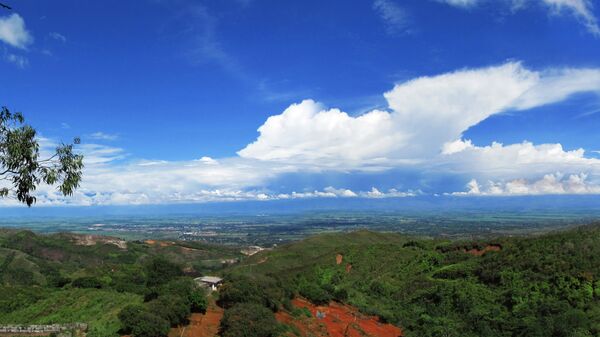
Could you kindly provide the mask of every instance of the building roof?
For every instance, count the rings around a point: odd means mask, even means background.
[[[212,276],[205,276],[197,278],[194,280],[206,283],[219,283],[223,281],[223,279],[218,277]]]

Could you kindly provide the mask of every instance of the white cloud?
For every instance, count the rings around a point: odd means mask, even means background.
[[[540,79],[536,85],[526,92],[513,103],[515,109],[524,110],[561,101],[578,92],[594,92],[600,94],[600,69],[594,68],[585,68],[579,69],[567,68],[565,69],[551,69],[538,73]]]
[[[435,1],[446,3],[452,6],[465,8],[474,6],[474,5],[478,4],[479,0],[437,0]]]
[[[467,192],[456,192],[452,195],[494,196],[534,195],[561,194],[600,194],[600,184],[594,183],[588,181],[588,175],[583,173],[578,174],[564,175],[559,172],[554,174],[546,174],[540,179],[536,180],[518,179],[502,182],[488,181],[486,185],[482,186],[474,179],[467,183]]]
[[[67,42],[67,38],[63,35],[57,32],[53,32],[49,33],[49,35],[51,38],[60,42],[65,43]]]
[[[118,135],[114,134],[110,134],[102,132],[96,132],[89,135],[88,134],[88,138],[93,139],[91,140],[96,140],[113,141],[118,139],[119,137]]]
[[[8,62],[13,64],[22,69],[26,68],[29,64],[29,62],[27,58],[23,56],[12,54],[11,55],[10,53],[5,55],[5,60]]]
[[[595,36],[600,36],[600,27],[598,21],[593,11],[594,6],[591,0],[511,0],[503,1],[481,0],[434,0],[459,8],[469,8],[481,3],[487,1],[502,5],[509,3],[513,12],[526,8],[528,3],[536,3],[542,5],[550,10],[553,15],[562,15],[563,13],[567,13],[571,14],[584,24],[587,30]]]
[[[473,144],[472,144],[471,140],[462,140],[461,139],[454,141],[445,143],[442,148],[442,154],[444,155],[448,155],[458,153],[463,151],[469,148],[473,148]]]
[[[417,78],[397,85],[390,91],[384,94],[389,106],[389,111],[374,110],[359,116],[352,116],[338,109],[327,109],[322,105],[311,100],[292,105],[279,115],[271,116],[258,130],[260,135],[256,140],[237,153],[243,158],[292,163],[299,165],[346,170],[353,169],[382,169],[406,164],[430,161],[442,152],[456,152],[469,144],[450,143],[461,138],[462,133],[491,116],[508,110],[522,110],[557,102],[577,92],[600,92],[600,69],[556,69],[538,72],[527,69],[517,62],[510,62],[503,65],[477,69],[468,69],[437,76]]]
[[[600,36],[600,29],[597,19],[593,13],[593,3],[589,0],[541,0],[558,14],[564,11],[569,11],[581,21],[584,23],[589,32],[597,36]]]
[[[373,6],[375,10],[379,15],[386,25],[386,29],[389,34],[394,34],[406,32],[408,27],[409,23],[408,15],[404,9],[391,0],[375,0]]]
[[[29,44],[33,43],[33,38],[30,33],[26,29],[24,20],[20,15],[16,14],[9,15],[11,16],[0,17],[0,40],[14,47],[22,49],[26,49]]]
[[[280,194],[269,196],[268,199],[295,199],[318,198],[358,198],[356,197],[365,198],[377,199],[386,198],[392,198],[413,197],[421,194],[421,191],[411,191],[411,190],[404,192],[393,189],[383,192],[374,187],[368,191],[361,191],[357,192],[347,189],[337,189],[330,186],[321,191],[317,190],[308,192],[294,192],[287,194]]]
[[[452,151],[438,159],[437,164],[446,170],[458,173],[472,173],[479,172],[495,177],[503,177],[528,174],[537,175],[553,170],[572,171],[587,171],[591,170],[600,173],[600,160],[595,158],[586,158],[584,149],[565,151],[561,144],[547,144],[535,145],[530,142],[525,142],[517,144],[505,145],[498,143],[494,143],[489,146],[478,147],[473,145],[470,141],[459,141],[452,143],[456,149],[463,147],[460,151]],[[463,142],[462,146],[456,144]]]
[[[207,156],[202,156],[198,161],[205,164],[210,165],[218,165],[218,161],[212,158]]]
[[[391,116],[388,112],[375,110],[361,116],[353,117],[337,109],[326,110],[322,105],[311,100],[306,100],[301,103],[292,105],[280,115],[272,116],[259,128],[260,135],[259,139],[238,152],[241,157],[264,160],[279,161],[301,164],[316,164],[326,166],[336,166],[343,162],[351,166],[362,166],[367,159],[371,162],[375,162],[385,160],[384,156],[390,152],[397,144],[403,142],[402,135],[398,135],[393,128]]]
[[[285,191],[271,191],[265,188],[276,179],[287,175],[328,173],[343,174],[399,169],[433,175],[446,174],[473,177],[468,190],[472,194],[507,194],[529,185],[531,193],[554,193],[560,185],[565,192],[596,193],[597,189],[580,172],[600,177],[600,159],[586,157],[583,149],[566,150],[559,144],[535,144],[528,142],[504,145],[496,142],[488,146],[479,146],[461,136],[465,131],[493,115],[507,111],[518,111],[561,101],[578,92],[598,92],[600,88],[600,71],[595,69],[557,69],[538,71],[527,69],[517,62],[510,62],[502,65],[477,69],[465,69],[436,76],[421,77],[398,84],[384,95],[390,108],[383,110],[374,110],[355,117],[338,109],[329,109],[310,99],[288,107],[281,114],[269,117],[259,129],[258,139],[238,152],[238,157],[216,159],[205,156],[195,160],[175,161],[134,159],[124,150],[118,147],[95,144],[81,144],[78,149],[86,156],[83,184],[72,199],[61,197],[54,187],[43,186],[38,189],[39,199],[47,203],[98,204],[192,202],[240,200],[262,200],[329,197],[342,198],[362,197],[371,198],[419,196],[420,191],[387,190],[377,187],[364,191],[330,187],[315,190]],[[549,178],[538,184],[538,178],[557,170],[571,175],[554,179],[554,188],[546,188]],[[49,153],[57,144],[47,139],[41,139],[43,152]],[[480,187],[478,181],[501,181]],[[576,181],[583,181],[587,187],[581,189]],[[106,134],[97,133],[98,139],[106,139]]]

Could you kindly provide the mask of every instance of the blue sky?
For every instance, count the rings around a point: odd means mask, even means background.
[[[456,0],[292,1],[240,0],[103,2],[6,0],[15,10],[0,12],[0,104],[25,113],[29,123],[37,127],[46,147],[78,135],[84,140],[80,150],[87,156],[85,179],[80,191],[72,198],[61,198],[52,187],[39,189],[40,204],[123,204],[324,197],[408,197],[421,194],[512,195],[535,194],[600,194],[600,139],[600,53],[599,2],[583,0]]]

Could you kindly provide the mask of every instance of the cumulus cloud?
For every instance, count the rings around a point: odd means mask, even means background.
[[[0,40],[14,47],[22,49],[26,49],[33,41],[33,37],[25,27],[25,23],[23,19],[19,14],[13,14],[9,16],[0,17]]]
[[[464,141],[460,140],[445,145],[446,154],[437,159],[437,165],[441,165],[444,170],[459,173],[468,173],[479,172],[486,175],[496,177],[538,175],[549,170],[578,171],[590,171],[600,172],[600,160],[595,158],[586,158],[584,149],[564,150],[561,144],[544,144],[536,145],[526,141],[522,143],[506,145],[495,142],[488,146],[474,146],[470,140]]]
[[[456,192],[452,195],[466,196],[468,195],[475,196],[504,196],[527,195],[568,194],[600,194],[600,184],[593,183],[588,180],[588,175],[584,173],[567,175],[557,173],[544,175],[541,179],[536,180],[518,179],[502,182],[488,181],[486,185],[481,185],[474,179],[467,183],[467,192]]]
[[[342,169],[366,169],[395,167],[399,165],[429,161],[440,153],[452,153],[465,148],[469,144],[454,143],[466,130],[493,115],[509,110],[524,110],[560,101],[577,92],[600,92],[600,69],[555,69],[544,71],[527,70],[520,62],[510,62],[502,65],[477,69],[467,69],[441,75],[417,78],[397,85],[390,91],[384,94],[389,106],[388,111],[374,110],[358,116],[352,116],[338,109],[327,109],[321,104],[308,100],[292,105],[281,114],[272,116],[258,129],[259,138],[237,153],[243,158],[284,162]]]
[[[323,105],[310,100],[306,100],[300,103],[292,105],[279,115],[269,117],[265,123],[258,129],[260,136],[256,141],[238,152],[241,157],[261,160],[311,164],[319,163],[325,166],[338,166],[342,161],[352,166],[357,166],[365,164],[367,159],[372,163],[386,160],[385,156],[389,153],[400,143],[404,142],[404,136],[395,132],[391,116],[388,112],[375,110],[357,117],[353,117],[338,109],[325,109]]]
[[[54,187],[43,186],[38,189],[38,201],[50,204],[70,203],[79,205],[100,204],[123,204],[317,198],[367,198],[408,197],[422,194],[422,191],[402,191],[375,186],[369,190],[357,191],[341,187],[313,187],[309,190],[273,191],[264,187],[281,177],[299,174],[377,174],[388,169],[400,169],[438,177],[442,174],[473,178],[464,194],[479,195],[528,194],[559,193],[600,193],[587,178],[600,175],[600,159],[586,156],[584,149],[564,149],[561,144],[536,144],[526,142],[505,145],[497,142],[482,147],[462,138],[465,131],[491,116],[507,111],[515,112],[558,102],[578,92],[600,92],[600,71],[596,69],[554,69],[539,71],[528,69],[518,62],[510,62],[501,65],[476,69],[465,69],[436,76],[419,77],[396,85],[384,95],[388,103],[388,109],[371,111],[355,116],[309,99],[291,105],[280,114],[269,117],[258,130],[259,137],[238,152],[239,156],[216,159],[206,156],[194,160],[178,161],[135,159],[122,148],[99,144],[83,144],[78,147],[85,157],[84,178],[81,187],[72,198],[63,198]],[[57,145],[48,139],[41,139],[43,151],[49,153]],[[96,139],[106,139],[105,134],[98,133]],[[545,175],[559,171],[566,175]],[[494,181],[483,186],[478,181]]]
[[[198,161],[205,164],[210,165],[217,165],[218,163],[218,161],[212,158],[207,156],[202,156]]]

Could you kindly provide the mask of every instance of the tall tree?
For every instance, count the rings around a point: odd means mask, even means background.
[[[15,196],[18,201],[30,206],[36,202],[36,198],[33,194],[37,187],[42,183],[50,185],[58,185],[58,190],[65,196],[72,195],[75,189],[79,187],[82,175],[83,163],[83,156],[74,152],[74,144],[79,144],[79,139],[75,139],[73,144],[60,144],[48,158],[40,159],[40,148],[35,129],[25,124],[23,115],[18,112],[12,113],[4,106],[0,112],[0,198]]]

